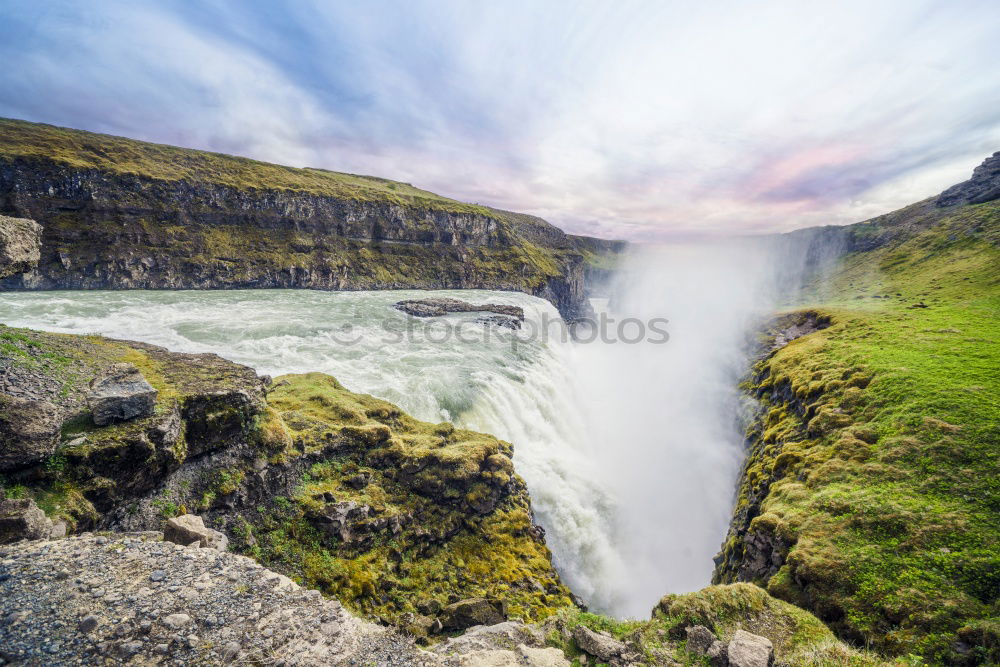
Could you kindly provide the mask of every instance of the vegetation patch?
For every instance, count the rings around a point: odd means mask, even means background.
[[[510,615],[537,621],[570,604],[569,593],[556,576],[541,530],[533,525],[526,488],[513,471],[510,445],[488,435],[457,429],[448,423],[432,424],[414,419],[388,402],[347,391],[333,377],[315,373],[277,378],[267,401],[281,417],[292,444],[284,456],[307,458],[321,452],[318,462],[309,465],[292,494],[259,511],[248,523],[243,543],[254,557],[336,597],[361,613],[394,622],[428,608],[439,608],[459,598],[490,597],[506,600]]]
[[[722,553],[716,581],[755,580],[776,596],[812,610],[844,638],[896,656],[919,655],[932,663],[976,664],[1000,660],[1000,642],[995,632],[1000,594],[1000,481],[1000,265],[1000,206],[995,202],[933,214],[933,225],[921,219],[896,218],[897,240],[876,250],[848,255],[836,270],[814,286],[812,297],[832,323],[830,327],[793,341],[759,363],[747,388],[761,398],[764,411],[748,433],[752,449],[744,472],[737,510],[743,526],[731,532]]]
[[[577,610],[564,610],[544,624],[548,643],[561,649],[578,665],[583,654],[572,636],[573,627],[583,625],[595,631],[607,633],[633,650],[639,664],[674,664],[693,665],[708,664],[707,659],[689,652],[686,647],[686,628],[697,625],[707,626],[722,642],[728,642],[739,629],[770,638],[774,646],[776,665],[880,665],[885,663],[873,652],[855,650],[837,639],[829,629],[812,614],[773,597],[755,585],[742,583],[709,587],[697,592],[665,596],[653,610],[651,619],[646,621],[621,621]]]

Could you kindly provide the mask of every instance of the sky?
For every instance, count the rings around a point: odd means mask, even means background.
[[[641,242],[767,232],[860,221],[927,197],[969,177],[972,169],[1000,146],[1000,3],[995,0],[736,1],[436,0],[176,2],[0,0],[0,115],[303,166],[394,178],[457,199],[540,215],[570,232]]]

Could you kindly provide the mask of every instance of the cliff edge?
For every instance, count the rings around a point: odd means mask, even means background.
[[[304,288],[340,290],[421,288],[432,289],[473,288],[522,291],[548,300],[568,319],[586,314],[585,269],[602,255],[619,253],[621,245],[572,237],[539,218],[463,203],[387,179],[269,164],[248,159],[0,118],[0,212],[32,219],[44,226],[41,255],[35,269],[0,282],[3,289],[177,289]]]

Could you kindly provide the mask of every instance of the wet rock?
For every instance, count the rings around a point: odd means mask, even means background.
[[[93,414],[93,420],[96,425],[103,426],[116,422],[152,415],[155,408],[157,392],[146,380],[134,365],[126,363],[118,363],[112,365],[107,371],[94,379],[90,384],[90,392],[87,397],[87,402]]]
[[[393,307],[415,317],[431,317],[442,316],[448,313],[467,312],[488,312],[511,318],[517,321],[519,327],[524,318],[524,312],[521,307],[501,304],[473,304],[456,299],[442,297],[417,300],[406,300],[398,302]]]
[[[624,655],[627,651],[626,645],[603,632],[596,632],[580,624],[573,631],[573,638],[582,651],[604,662],[609,662]]]
[[[0,473],[39,463],[52,454],[57,446],[62,422],[62,414],[58,407],[48,401],[26,399],[0,393]]]
[[[495,326],[500,328],[504,328],[512,330],[520,330],[522,321],[516,318],[502,315],[490,315],[476,318],[476,322],[487,326]]]
[[[499,600],[480,598],[472,598],[463,600],[447,605],[442,611],[440,619],[445,630],[462,630],[479,625],[491,625],[505,621],[507,617],[506,603]]]
[[[0,501],[0,544],[12,543],[21,540],[29,540],[48,539],[52,529],[52,524],[41,509],[30,499],[6,499]]]
[[[164,540],[185,546],[195,544],[203,548],[210,548],[225,552],[228,546],[228,539],[225,534],[206,527],[201,516],[187,514],[167,520],[164,525]]]
[[[767,638],[738,629],[733,638],[729,643],[727,647],[728,664],[733,667],[770,667],[774,660],[774,654],[772,642]]]
[[[29,219],[0,216],[0,279],[29,271],[37,267],[40,258],[42,226]]]

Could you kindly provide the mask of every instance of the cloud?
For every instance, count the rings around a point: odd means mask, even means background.
[[[4,0],[0,28],[0,114],[283,162],[397,178],[456,198],[539,214],[571,231],[640,239],[783,230],[806,225],[852,222],[924,198],[967,176],[973,166],[1000,146],[1000,9],[993,2],[841,2],[823,9],[784,0],[765,3],[547,2],[470,3],[381,1],[372,3],[171,2],[41,3]]]

